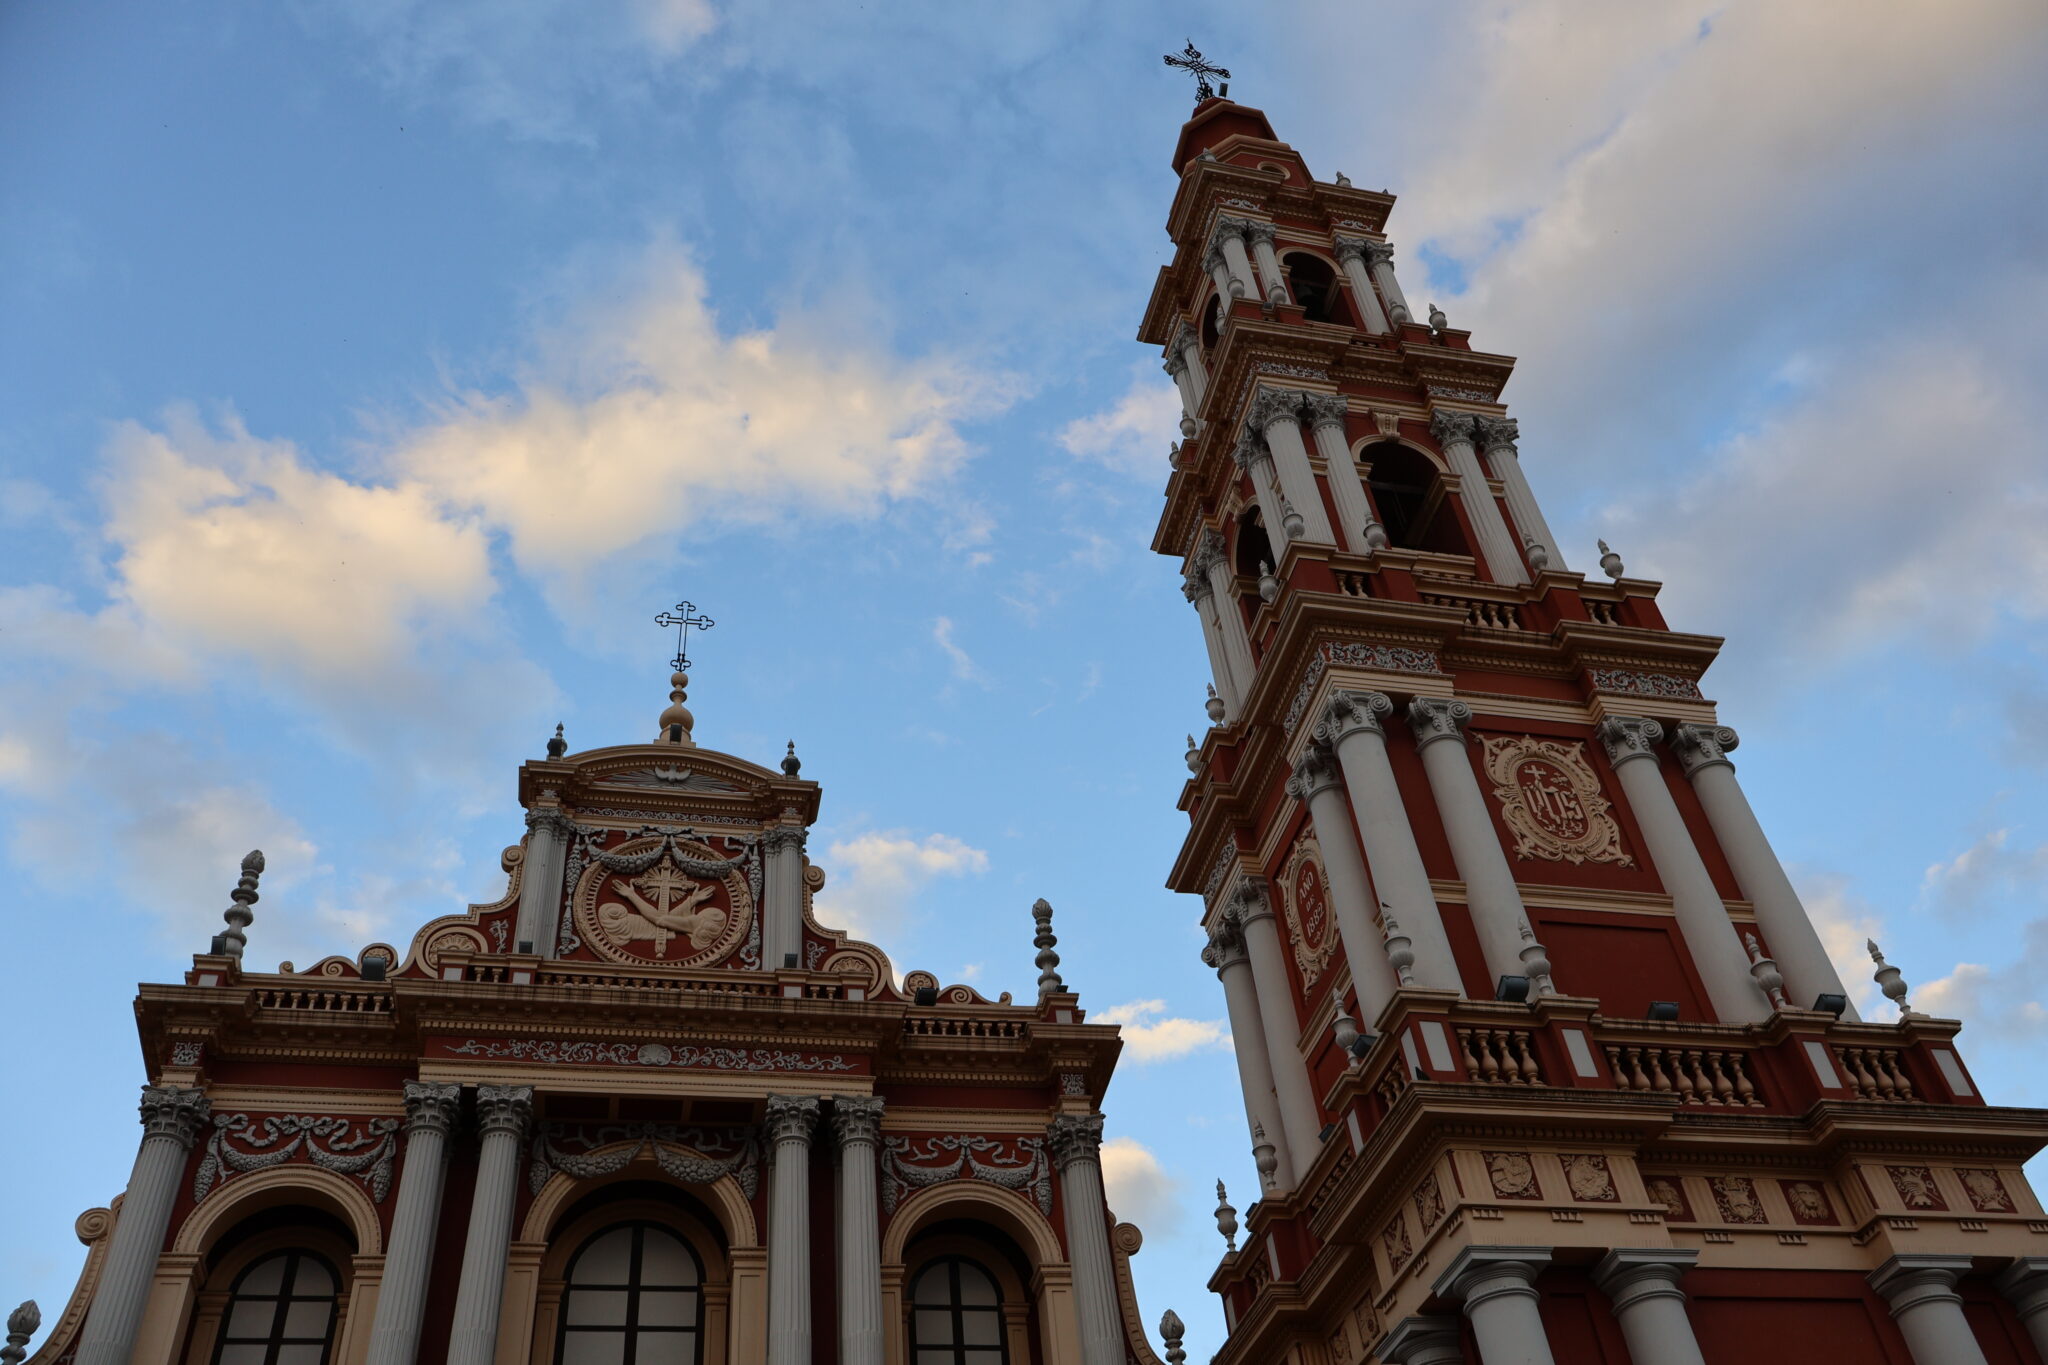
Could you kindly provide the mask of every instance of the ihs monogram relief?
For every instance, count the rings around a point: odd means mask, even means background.
[[[1507,827],[1516,835],[1516,855],[1580,863],[1590,861],[1632,866],[1633,858],[1621,847],[1621,831],[1580,744],[1521,737],[1488,737],[1484,743],[1485,766]]]
[[[577,933],[599,956],[624,964],[698,965],[719,960],[737,947],[753,917],[752,897],[738,860],[720,859],[709,849],[676,837],[636,839],[601,857],[580,877],[572,911]]]
[[[1305,839],[1297,848],[1285,874],[1283,901],[1294,955],[1304,988],[1313,986],[1332,959],[1337,939],[1327,888],[1327,879],[1315,843]]]

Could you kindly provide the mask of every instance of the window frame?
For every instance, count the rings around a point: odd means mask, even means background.
[[[703,1259],[689,1237],[673,1226],[654,1218],[627,1216],[600,1225],[583,1239],[564,1266],[561,1294],[558,1303],[554,1365],[562,1365],[572,1332],[583,1337],[616,1334],[626,1343],[620,1357],[623,1365],[636,1365],[642,1335],[689,1338],[691,1365],[703,1365],[706,1333],[707,1275]],[[646,1234],[650,1229],[668,1238],[682,1249],[694,1270],[695,1283],[688,1286],[645,1286],[640,1283]],[[632,1231],[626,1282],[579,1285],[575,1279],[578,1265],[594,1244],[620,1230]],[[695,1307],[688,1327],[642,1326],[637,1321],[641,1295],[646,1292],[685,1292],[694,1295]],[[570,1324],[571,1308],[577,1291],[626,1293],[625,1323],[617,1327],[594,1324]]]
[[[257,1345],[264,1346],[264,1365],[278,1365],[279,1352],[286,1346],[320,1345],[319,1365],[330,1365],[345,1294],[343,1278],[326,1256],[300,1245],[287,1245],[259,1254],[238,1271],[229,1289],[211,1357],[213,1365],[219,1365],[230,1347]],[[316,1342],[310,1338],[286,1338],[283,1333],[291,1305],[303,1302],[324,1302],[328,1309],[323,1336]],[[235,1338],[230,1334],[237,1302],[267,1301],[273,1305],[270,1330],[264,1339]],[[287,1262],[280,1282],[281,1292],[274,1294],[244,1294],[242,1284],[259,1269],[280,1258]],[[301,1262],[312,1261],[327,1274],[331,1288],[324,1294],[295,1293]]]
[[[925,1352],[944,1352],[950,1355],[949,1365],[970,1365],[967,1352],[981,1354],[994,1350],[1000,1365],[1010,1365],[1009,1334],[1001,1276],[976,1257],[950,1251],[932,1257],[919,1266],[909,1286],[907,1343],[911,1365],[926,1365]],[[921,1344],[918,1338],[919,1314],[928,1311],[950,1311],[952,1341],[945,1343]],[[972,1266],[989,1284],[996,1300],[991,1305],[966,1305],[961,1301],[960,1266]],[[985,1314],[996,1324],[994,1345],[966,1343],[963,1321],[967,1313]],[[936,1309],[919,1300],[918,1291],[932,1273],[942,1267],[946,1270],[948,1298],[944,1309]]]

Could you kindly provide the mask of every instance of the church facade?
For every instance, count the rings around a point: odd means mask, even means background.
[[[1243,1219],[1218,1191],[1227,1252],[1212,1279],[1231,1330],[1221,1365],[1807,1365],[2038,1365],[2048,1353],[2048,1217],[2020,1168],[2048,1139],[2048,1113],[1989,1106],[1955,1046],[1960,1025],[1913,1011],[1905,981],[1869,946],[1893,1019],[1862,1020],[1744,795],[1730,757],[1737,741],[1699,685],[1721,641],[1671,629],[1646,582],[1601,544],[1598,578],[1573,569],[1530,490],[1502,392],[1514,364],[1404,298],[1385,231],[1393,197],[1315,178],[1258,110],[1208,97],[1180,132],[1168,229],[1177,250],[1159,276],[1140,329],[1178,383],[1185,413],[1153,547],[1180,565],[1216,680],[1180,802],[1191,823],[1169,884],[1199,898],[1230,1021],[1259,1188]]]

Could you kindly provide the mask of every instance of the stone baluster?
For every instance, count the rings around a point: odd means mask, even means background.
[[[1460,1325],[1456,1316],[1436,1314],[1410,1316],[1395,1324],[1372,1350],[1373,1357],[1387,1365],[1464,1365]]]
[[[761,966],[764,971],[782,970],[794,954],[801,966],[802,938],[803,873],[806,830],[799,824],[778,824],[767,829],[762,837],[765,847],[764,902]]]
[[[1398,984],[1373,921],[1376,899],[1372,882],[1366,868],[1343,794],[1344,784],[1334,754],[1327,748],[1313,743],[1296,763],[1286,791],[1307,806],[1328,879],[1332,911],[1357,993],[1361,1015],[1370,1024],[1389,1003]]]
[[[1874,1289],[1885,1299],[1916,1365],[1986,1365],[1986,1358],[1965,1316],[1962,1299],[1954,1285],[1972,1269],[1972,1256],[1910,1252],[1892,1257],[1868,1277]]]
[[[1334,239],[1335,253],[1351,287],[1352,295],[1365,328],[1370,333],[1381,335],[1389,333],[1392,329],[1382,308],[1369,272],[1367,257],[1371,243],[1365,239],[1340,235]]]
[[[1464,701],[1417,698],[1410,702],[1407,713],[1459,875],[1466,885],[1468,907],[1490,972],[1496,979],[1515,974],[1530,977],[1532,990],[1540,995],[1554,992],[1542,946],[1535,942],[1522,899],[1470,761],[1465,734],[1472,712]],[[1545,966],[1541,973],[1531,970],[1540,960]]]
[[[1251,220],[1220,216],[1212,233],[1209,251],[1219,258],[1224,272],[1223,282],[1219,285],[1227,299],[1249,298],[1258,299],[1260,295],[1247,251],[1247,234]]]
[[[1275,227],[1270,223],[1254,221],[1247,224],[1246,235],[1252,246],[1254,256],[1262,283],[1264,301],[1271,306],[1281,306],[1292,302],[1276,251]]]
[[[1220,917],[1201,958],[1216,971],[1223,988],[1248,1124],[1269,1134],[1283,1133],[1272,1060],[1242,928],[1234,912],[1226,912]],[[1276,1148],[1276,1164],[1266,1193],[1283,1193],[1294,1188],[1297,1180],[1287,1156]]]
[[[1656,748],[1664,733],[1657,721],[1608,715],[1596,729],[1640,829],[1652,863],[1666,892],[1672,896],[1675,918],[1718,1020],[1724,1023],[1760,1022],[1770,1015],[1770,1007],[1751,974],[1748,957],[1663,776]]]
[[[1392,712],[1392,700],[1382,693],[1338,690],[1332,694],[1315,729],[1315,737],[1335,749],[1380,906],[1394,913],[1413,950],[1416,983],[1460,992],[1462,984],[1388,754],[1382,718]]]
[[[1376,520],[1355,461],[1351,456],[1346,425],[1347,402],[1341,395],[1311,394],[1304,399],[1317,449],[1325,465],[1326,475],[1340,522],[1342,546],[1357,554],[1369,553],[1375,548],[1367,539],[1366,527]]]
[[[1126,1365],[1126,1354],[1113,1274],[1100,1161],[1103,1120],[1100,1114],[1058,1116],[1048,1128],[1048,1141],[1059,1176],[1081,1345],[1081,1365]]]
[[[1394,249],[1391,244],[1383,242],[1367,242],[1363,250],[1373,276],[1387,300],[1393,322],[1397,325],[1405,324],[1411,320],[1412,313],[1401,290],[1393,265]]]
[[[1519,533],[1542,548],[1548,571],[1564,571],[1567,567],[1558,542],[1548,525],[1518,460],[1518,424],[1513,418],[1479,418],[1478,427],[1480,441],[1492,472],[1502,483],[1506,501]]]
[[[772,1155],[768,1217],[769,1331],[767,1365],[810,1365],[812,1358],[809,1211],[809,1172],[812,1136],[820,1111],[819,1099],[809,1096],[769,1095],[766,1108],[766,1127]]]
[[[189,1153],[211,1115],[210,1102],[201,1090],[146,1085],[141,1092],[140,1113],[144,1134],[108,1246],[104,1264],[74,1357],[78,1365],[129,1365]]]
[[[523,1152],[533,1118],[533,1091],[531,1086],[479,1085],[476,1100],[480,1153],[451,1328],[447,1365],[489,1365],[496,1359],[497,1335]]]
[[[1479,544],[1480,555],[1493,581],[1507,585],[1528,583],[1528,575],[1519,549],[1502,516],[1474,447],[1478,419],[1473,414],[1438,410],[1431,416],[1431,433],[1438,440],[1452,473],[1459,478],[1463,502]]]
[[[1594,1281],[1608,1295],[1625,1338],[1633,1365],[1704,1365],[1704,1360],[1685,1308],[1686,1297],[1677,1282],[1699,1257],[1696,1249],[1657,1248],[1653,1249],[1618,1249],[1610,1251],[1594,1269]]]
[[[846,1096],[835,1101],[831,1123],[839,1154],[839,1214],[838,1218],[840,1365],[883,1365],[884,1347],[877,1169],[883,1102],[882,1098]]]
[[[1820,993],[1848,995],[1820,939],[1737,780],[1734,766],[1727,756],[1740,742],[1735,730],[1727,727],[1682,724],[1675,726],[1670,743],[1694,791],[1744,896],[1753,902],[1757,920],[1795,1006],[1810,1009]],[[1852,1021],[1858,1018],[1852,1006],[1842,1016]]]
[[[448,1143],[459,1110],[460,1086],[408,1081],[404,1088],[404,1157],[384,1268],[365,1365],[415,1365],[445,1184]]]
[[[558,807],[542,807],[528,811],[526,821],[529,832],[521,866],[521,887],[515,922],[514,947],[525,943],[544,955],[552,956],[555,950],[565,861],[574,825]]]
[[[1998,1275],[1994,1285],[2010,1300],[2042,1359],[2048,1362],[2048,1256],[2018,1257]]]
[[[1310,396],[1306,392],[1263,388],[1256,393],[1247,409],[1246,434],[1261,436],[1273,459],[1280,488],[1287,502],[1303,521],[1302,539],[1311,544],[1335,545],[1318,485],[1301,432],[1301,416]]]
[[[1300,1021],[1296,1011],[1282,943],[1263,877],[1242,876],[1233,891],[1230,905],[1240,924],[1250,962],[1281,1118],[1281,1127],[1268,1138],[1285,1144],[1288,1168],[1297,1177],[1312,1164],[1320,1145],[1320,1115],[1310,1087],[1307,1067],[1299,1051]]]
[[[1538,1307],[1539,1294],[1532,1281],[1551,1259],[1550,1248],[1524,1246],[1468,1246],[1460,1250],[1433,1284],[1437,1297],[1458,1302],[1473,1331],[1482,1365],[1555,1365]]]

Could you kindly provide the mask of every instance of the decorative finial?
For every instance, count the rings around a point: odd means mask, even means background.
[[[1874,940],[1867,940],[1866,945],[1872,960],[1879,967],[1872,977],[1880,986],[1884,995],[1897,1006],[1902,1020],[1915,1014],[1907,999],[1909,988],[1898,968],[1889,964]]]
[[[1199,774],[1201,767],[1201,759],[1200,750],[1191,733],[1187,738],[1187,747],[1185,755],[1185,760],[1190,772]]]
[[[235,888],[230,893],[232,903],[223,916],[229,927],[220,937],[225,955],[242,958],[246,942],[246,930],[254,918],[249,907],[259,900],[258,883],[265,866],[264,856],[260,850],[253,850],[243,858],[240,865],[241,875]]]
[[[1390,538],[1383,524],[1376,519],[1368,521],[1361,530],[1368,554],[1386,549],[1390,544]]]
[[[1255,1168],[1259,1172],[1262,1189],[1269,1192],[1277,1189],[1278,1156],[1276,1147],[1266,1134],[1261,1124],[1254,1120],[1252,1131]]]
[[[1544,946],[1538,941],[1530,924],[1524,918],[1519,927],[1519,934],[1524,946],[1519,951],[1519,958],[1535,996],[1557,994],[1552,977],[1553,968]]]
[[[553,736],[547,741],[546,752],[549,759],[554,760],[562,758],[566,754],[567,748],[563,725],[558,723]]]
[[[1169,467],[1177,470],[1180,466],[1180,460],[1181,446],[1179,442],[1170,442],[1169,451]]]
[[[1334,1042],[1349,1056],[1360,1035],[1359,1027],[1356,1021],[1347,1014],[1340,1014],[1333,1020],[1332,1029]]]
[[[1271,603],[1278,597],[1279,585],[1273,573],[1270,563],[1262,559],[1260,563],[1260,573],[1257,590],[1262,602]]]
[[[1550,562],[1549,552],[1543,545],[1532,537],[1524,536],[1525,552],[1530,568],[1539,575],[1548,569]]]
[[[1352,187],[1352,182],[1347,175],[1340,171],[1335,174],[1334,182],[1338,187],[1347,188]]]
[[[1622,577],[1624,570],[1623,562],[1620,556],[1612,550],[1604,540],[1598,540],[1597,545],[1602,554],[1599,562],[1602,569],[1611,579],[1618,580]]]
[[[788,741],[786,752],[781,761],[781,770],[790,777],[795,777],[800,774],[801,762],[796,753],[793,740]]]
[[[1756,934],[1745,930],[1742,938],[1751,966],[1751,975],[1776,1010],[1782,1010],[1788,1007],[1783,977],[1774,960],[1765,954]]]
[[[1165,1350],[1164,1358],[1167,1365],[1183,1365],[1186,1359],[1186,1353],[1182,1345],[1186,1326],[1172,1309],[1164,1311],[1159,1328]]]
[[[715,626],[716,622],[707,616],[697,615],[694,603],[684,599],[671,609],[658,614],[655,620],[657,625],[665,627],[673,625],[678,629],[678,646],[676,655],[671,659],[671,668],[679,672],[686,671],[691,666],[686,652],[687,632],[693,627],[702,631],[707,631]]]
[[[1066,992],[1066,987],[1057,969],[1061,959],[1055,949],[1057,941],[1051,927],[1053,908],[1044,898],[1034,901],[1032,912],[1036,925],[1034,945],[1038,950],[1034,964],[1041,970],[1038,980],[1039,998],[1042,1003],[1049,995]]]
[[[1383,899],[1380,904],[1384,935],[1384,947],[1390,963],[1396,974],[1398,984],[1405,987],[1416,984],[1412,969],[1416,959],[1411,940],[1401,929],[1390,906]]]
[[[1207,685],[1207,695],[1204,704],[1205,713],[1212,724],[1221,724],[1226,714],[1226,708],[1213,683]]]
[[[6,1324],[7,1334],[5,1347],[0,1349],[0,1365],[17,1365],[26,1358],[26,1344],[41,1325],[41,1314],[38,1304],[32,1299],[19,1305],[9,1316]]]
[[[660,727],[654,742],[675,744],[686,747],[694,747],[693,731],[694,719],[692,712],[684,705],[687,697],[688,674],[679,670],[671,675],[670,705],[660,714]]]
[[[1448,328],[1447,317],[1436,304],[1432,303],[1429,308],[1429,324],[1432,330],[1440,333]]]
[[[1306,524],[1301,514],[1283,495],[1281,502],[1281,518],[1283,529],[1290,541],[1298,540],[1305,534]]]
[[[1216,1184],[1217,1204],[1214,1215],[1219,1233],[1226,1241],[1228,1252],[1236,1252],[1235,1237],[1239,1228],[1235,1209],[1228,1201],[1224,1182],[1219,1179]],[[1256,1135],[1263,1141],[1263,1132],[1255,1126]]]
[[[1167,54],[1163,57],[1164,65],[1181,69],[1196,78],[1195,102],[1197,106],[1219,93],[1210,83],[1209,76],[1216,76],[1227,82],[1231,75],[1229,71],[1209,62],[1190,40],[1180,55]],[[1227,97],[1228,87],[1225,83],[1220,92]]]

